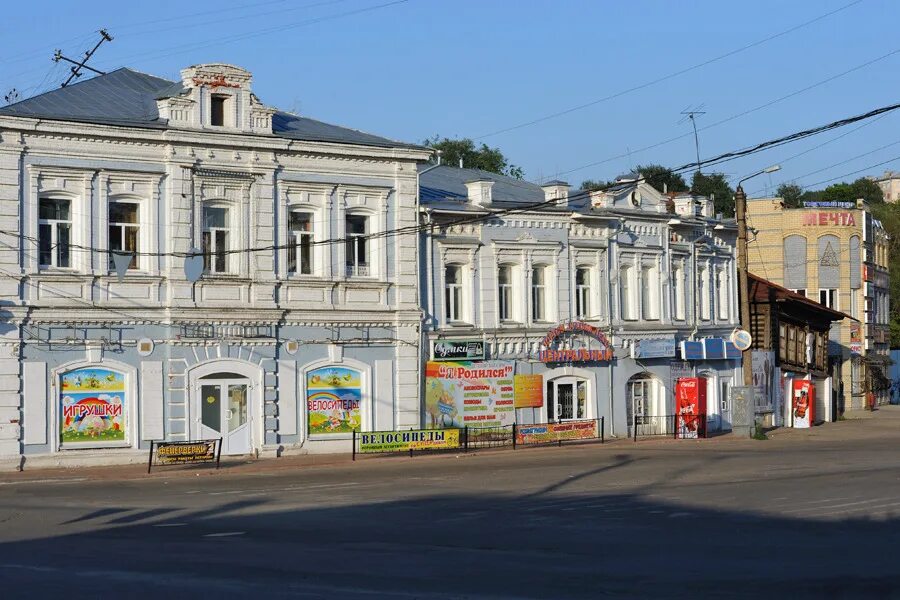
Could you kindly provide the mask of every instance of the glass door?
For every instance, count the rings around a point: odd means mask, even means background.
[[[551,420],[559,421],[585,419],[587,415],[587,381],[572,378],[548,381],[548,392],[547,397],[548,415]]]
[[[199,391],[200,413],[198,439],[211,439],[222,438],[222,454],[249,454],[252,448],[250,423],[249,384],[246,379],[214,379],[215,375],[202,379]]]

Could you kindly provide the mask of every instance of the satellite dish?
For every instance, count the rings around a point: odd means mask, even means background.
[[[128,269],[130,266],[134,256],[133,252],[122,252],[114,251],[112,254],[114,268],[119,282],[123,282]]]
[[[191,248],[184,261],[184,270],[186,279],[191,282],[197,282],[202,276],[204,268],[204,257],[201,250],[195,248]]]

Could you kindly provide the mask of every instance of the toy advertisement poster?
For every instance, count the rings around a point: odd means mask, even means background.
[[[427,428],[488,427],[512,425],[515,421],[514,392],[514,365],[498,361],[470,362],[428,362],[426,368],[426,383],[425,404],[426,424]]]
[[[60,442],[62,447],[86,447],[126,443],[126,420],[127,416],[125,378],[123,374],[104,368],[78,368],[60,376]]]
[[[329,366],[307,372],[306,390],[308,418],[308,430],[310,435],[329,434],[349,434],[355,429],[359,429],[361,424],[362,378],[360,371],[340,366]]]

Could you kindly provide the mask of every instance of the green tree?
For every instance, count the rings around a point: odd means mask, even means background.
[[[424,140],[423,144],[441,152],[441,164],[453,166],[460,165],[460,158],[464,167],[497,173],[519,179],[523,179],[524,173],[520,167],[510,164],[507,158],[498,148],[492,148],[483,143],[479,147],[470,138],[452,139],[436,135],[432,138]],[[436,162],[436,155],[431,161]]]
[[[821,200],[828,201],[853,201],[860,198],[864,199],[868,204],[872,205],[884,203],[883,194],[881,189],[875,182],[863,177],[851,183],[842,182],[831,185],[821,191]]]
[[[796,208],[802,206],[803,189],[798,184],[791,182],[793,183],[784,183],[779,186],[776,191],[776,196],[782,198],[786,208]]]
[[[600,180],[591,180],[589,179],[582,182],[580,189],[584,191],[594,191],[604,189],[610,185],[609,182],[604,181]]]
[[[691,190],[696,194],[714,198],[714,202],[715,212],[723,215],[729,217],[734,215],[734,191],[728,183],[723,173],[716,173],[704,174],[698,171],[694,175],[692,181]]]
[[[657,164],[649,164],[651,165],[638,166],[636,170],[639,175],[645,178],[646,182],[660,192],[680,192],[687,191],[688,187],[681,174],[673,173],[671,169]]]

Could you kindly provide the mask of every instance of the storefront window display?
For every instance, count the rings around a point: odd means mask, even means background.
[[[82,367],[60,375],[60,446],[64,448],[78,447],[83,448],[126,444],[128,410],[126,402],[126,380],[123,374],[106,368],[90,367]]]
[[[355,429],[359,429],[361,422],[362,374],[357,370],[345,367],[331,366],[308,371],[306,379],[308,422],[308,431],[310,435],[329,434],[349,434]]]

